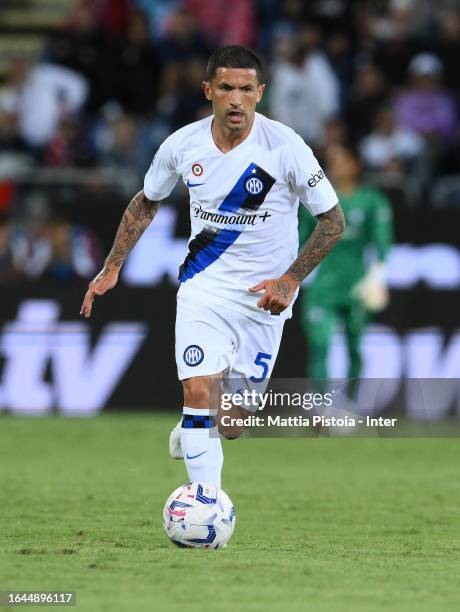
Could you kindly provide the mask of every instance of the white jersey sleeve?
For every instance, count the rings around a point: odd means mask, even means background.
[[[300,136],[296,135],[289,144],[289,162],[288,179],[291,187],[302,203],[310,212],[314,216],[327,211],[334,207],[338,202],[338,198],[331,184],[320,166],[311,149],[305,143]]]
[[[167,197],[173,189],[179,177],[176,168],[176,164],[173,157],[170,139],[166,139],[159,148],[155,155],[151,165],[144,179],[144,192],[148,199],[155,201],[160,201]]]

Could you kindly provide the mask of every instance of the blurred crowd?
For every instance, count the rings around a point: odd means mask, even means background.
[[[360,154],[367,181],[386,190],[395,206],[460,206],[460,142],[459,119],[460,73],[456,64],[460,54],[460,0],[231,0],[75,0],[61,26],[45,36],[39,57],[12,56],[0,87],[0,280],[52,277],[62,279],[91,276],[99,265],[105,245],[90,221],[98,213],[89,206],[86,227],[76,223],[55,193],[50,206],[46,187],[29,176],[54,177],[49,171],[80,170],[67,180],[79,183],[73,197],[99,198],[101,181],[111,184],[110,195],[124,202],[141,187],[143,177],[156,148],[167,135],[183,125],[211,114],[201,90],[207,58],[215,48],[228,44],[242,44],[257,50],[265,63],[267,90],[259,111],[296,129],[322,160],[330,144],[351,144]],[[28,172],[27,186],[17,177],[25,167]]]

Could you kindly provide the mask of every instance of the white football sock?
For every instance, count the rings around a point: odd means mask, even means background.
[[[223,455],[220,437],[215,426],[211,428],[207,427],[184,427],[184,418],[181,429],[181,443],[184,459],[190,482],[202,482],[215,485],[220,488],[221,484],[221,474],[223,463]],[[189,425],[197,417],[195,420],[208,420],[210,416],[215,418],[216,411],[210,410],[195,409],[184,407],[183,412],[185,420]]]

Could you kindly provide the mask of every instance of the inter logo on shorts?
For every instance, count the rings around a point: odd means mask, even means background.
[[[249,193],[253,195],[258,195],[263,191],[264,187],[262,180],[257,177],[250,176],[252,177],[247,178],[244,184],[245,190]]]
[[[198,163],[194,163],[192,167],[192,171],[195,176],[200,176],[203,174],[204,170],[202,165]]]
[[[197,345],[190,345],[184,350],[183,358],[186,364],[191,367],[194,367],[198,365],[203,361],[204,357],[204,353],[201,347]]]

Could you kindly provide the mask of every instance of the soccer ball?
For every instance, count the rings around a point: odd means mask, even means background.
[[[225,547],[233,534],[236,520],[236,513],[232,502],[225,492],[215,486],[197,482],[193,482],[179,487],[170,495],[164,507],[163,516],[164,527],[168,536],[176,546],[190,548],[210,548],[215,549]]]

